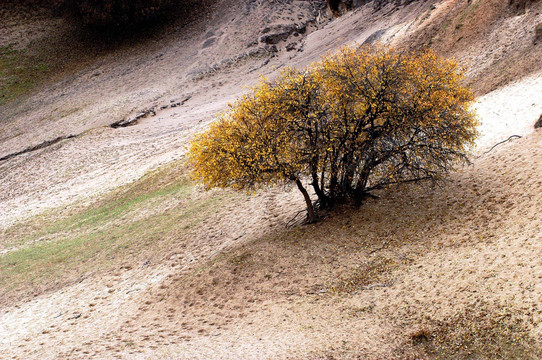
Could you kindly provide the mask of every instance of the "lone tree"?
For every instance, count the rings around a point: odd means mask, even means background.
[[[429,50],[405,53],[393,49],[364,47],[357,49],[345,47],[336,55],[328,56],[304,71],[287,69],[274,81],[263,80],[252,92],[239,100],[205,132],[195,136],[188,153],[194,176],[207,187],[231,187],[241,189],[250,189],[268,184],[295,183],[305,198],[309,222],[317,221],[317,210],[330,207],[339,202],[351,202],[358,205],[375,190],[388,188],[392,185],[415,182],[427,179],[439,180],[457,164],[468,161],[467,150],[476,136],[476,118],[468,107],[473,98],[472,92],[460,84],[463,77],[455,61],[441,59]],[[305,183],[312,187],[318,199],[315,207],[308,193]]]

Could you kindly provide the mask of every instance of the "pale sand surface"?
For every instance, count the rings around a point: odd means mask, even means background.
[[[410,189],[385,195],[378,201],[366,204],[361,211],[337,217],[338,224],[329,219],[317,227],[318,233],[299,242],[287,240],[294,234],[284,233],[285,238],[259,240],[266,222],[275,235],[285,231],[282,226],[301,203],[296,193],[271,196],[265,208],[282,215],[269,219],[262,207],[262,195],[245,204],[234,204],[229,211],[209,220],[216,234],[222,228],[230,236],[210,237],[208,232],[182,253],[160,260],[160,265],[130,270],[97,279],[93,278],[13,307],[3,308],[0,317],[3,336],[2,353],[14,358],[217,358],[304,358],[311,353],[341,353],[343,358],[366,353],[369,358],[392,358],[409,330],[419,325],[442,321],[470,309],[490,313],[495,309],[517,315],[529,325],[529,334],[538,339],[542,334],[540,301],[542,269],[541,220],[539,212],[541,180],[542,133],[538,132],[501,146],[451,177],[446,187],[432,189]],[[376,259],[390,259],[397,265],[370,289],[335,295],[332,289],[339,276]],[[191,260],[203,265],[224,247],[234,254],[250,254],[246,269],[220,259],[217,265],[206,265],[197,277],[191,270]],[[360,242],[343,239],[343,231],[354,225]],[[241,231],[247,233],[242,239],[233,240]]]
[[[538,210],[542,201],[542,133],[531,127],[542,112],[542,77],[538,72],[479,97],[475,106],[481,121],[481,133],[473,165],[452,174],[445,186],[432,189],[399,189],[366,204],[358,212],[346,211],[317,225],[286,232],[284,226],[303,204],[297,192],[267,191],[247,200],[234,199],[228,208],[218,210],[177,254],[168,254],[149,265],[89,279],[17,304],[2,304],[0,311],[0,357],[27,359],[149,358],[228,359],[325,358],[328,353],[340,358],[405,358],[397,353],[411,330],[421,325],[429,327],[456,314],[507,311],[522,318],[531,337],[541,338],[542,218]],[[382,27],[395,29],[386,40],[394,42],[417,26],[428,6],[413,5],[400,11],[379,14],[371,21],[366,20],[371,9],[365,8],[328,23],[325,19],[306,36],[304,52],[281,52],[261,68],[266,59],[252,59],[195,80],[187,78],[188,73],[236,54],[258,34],[261,24],[247,21],[237,8],[215,14],[216,47],[203,49],[204,34],[158,45],[162,60],[154,61],[155,49],[139,50],[120,64],[107,58],[65,83],[53,86],[21,106],[30,106],[37,97],[42,106],[25,110],[2,129],[1,155],[62,135],[82,132],[80,137],[0,164],[0,227],[7,228],[44,211],[84,205],[119,186],[135,180],[151,170],[182,157],[187,140],[208,123],[262,74],[271,76],[285,63],[302,66],[344,43],[359,43]],[[388,265],[385,274],[368,289],[336,293],[332,290],[342,276],[381,260]],[[193,97],[181,107],[163,110],[155,116],[142,119],[136,126],[114,130],[105,125],[150,106],[166,104],[189,94]],[[56,108],[56,94],[72,88],[65,105],[77,111],[49,122],[42,120]],[[310,17],[303,3],[292,13],[275,14],[265,21],[280,23],[290,17]],[[89,85],[88,79],[96,70],[108,75],[99,84]],[[524,136],[498,146],[488,154],[482,153],[512,135]],[[26,121],[36,121],[36,128],[20,133]],[[269,10],[263,5],[254,11],[263,19]],[[470,48],[470,57],[480,51],[478,42]],[[236,256],[249,261],[233,262],[227,259]],[[237,39],[227,36],[238,30]],[[126,65],[134,70],[123,74]]]

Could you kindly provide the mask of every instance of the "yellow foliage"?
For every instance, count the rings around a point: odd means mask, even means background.
[[[381,47],[344,47],[335,55],[330,55],[302,71],[286,68],[275,81],[262,80],[250,93],[239,100],[205,132],[195,137],[188,153],[194,176],[208,188],[215,187],[251,188],[258,185],[309,179],[322,204],[328,205],[334,201],[348,199],[359,201],[370,191],[398,183],[439,178],[461,160],[467,161],[466,152],[475,139],[477,120],[468,107],[473,98],[472,92],[462,84],[463,74],[454,61],[442,59],[430,50],[408,53]]]

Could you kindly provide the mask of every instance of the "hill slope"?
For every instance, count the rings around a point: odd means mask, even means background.
[[[0,103],[0,158],[66,135],[78,135],[0,162],[0,334],[0,354],[9,358],[129,358],[286,358],[451,359],[538,358],[542,357],[540,235],[542,133],[532,127],[542,113],[542,69],[536,60],[542,46],[535,42],[535,28],[542,20],[540,0],[519,8],[502,1],[463,1],[363,2],[341,18],[332,18],[321,1],[223,1],[193,2],[205,10],[176,20],[142,40],[106,45],[82,40],[70,25],[42,14],[28,17],[10,8],[2,8],[13,20],[1,25],[2,63],[9,70],[15,63],[46,67],[25,89],[9,87],[11,99]],[[431,45],[444,56],[455,56],[468,68],[469,80],[479,95],[476,107],[483,125],[473,164],[452,175],[444,187],[398,188],[357,209],[343,208],[314,226],[292,225],[290,221],[303,206],[298,193],[273,189],[251,196],[225,191],[204,192],[189,181],[182,160],[186,141],[262,75],[272,77],[284,66],[301,67],[344,44],[382,41],[398,47]],[[112,128],[111,123],[134,120],[131,126]],[[512,135],[523,136],[497,145]]]

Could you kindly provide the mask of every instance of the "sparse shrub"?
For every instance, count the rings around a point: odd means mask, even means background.
[[[263,81],[250,93],[232,105],[230,111],[213,124],[208,131],[196,136],[188,153],[194,176],[208,187],[228,187],[248,189],[267,184],[292,183],[303,193],[307,206],[309,222],[317,220],[316,210],[303,183],[308,180],[318,198],[318,207],[329,207],[338,202],[351,202],[358,204],[374,190],[387,188],[396,184],[415,182],[425,179],[438,180],[459,161],[467,161],[466,150],[476,136],[476,119],[467,108],[473,96],[470,90],[461,85],[462,76],[455,62],[439,58],[432,51],[414,52],[401,52],[392,49],[363,47],[356,49],[347,47],[302,71],[287,68],[275,81]]]
[[[398,266],[398,263],[392,259],[384,257],[375,257],[369,261],[360,265],[359,267],[339,277],[339,279],[331,287],[332,290],[337,293],[354,293],[361,290],[365,287],[370,286],[376,287],[387,286],[386,284],[389,280],[389,273]]]

